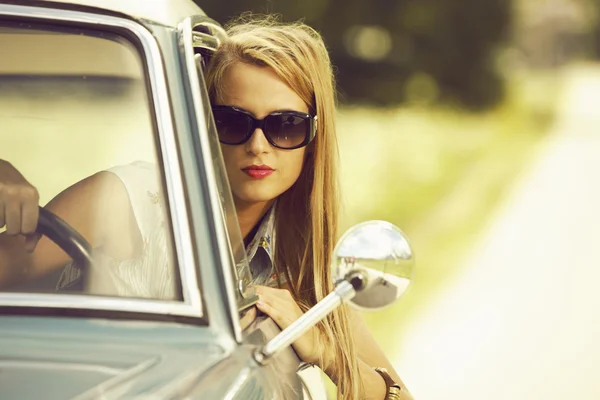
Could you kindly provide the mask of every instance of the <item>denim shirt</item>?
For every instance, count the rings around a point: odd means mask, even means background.
[[[285,274],[281,273],[277,275],[274,265],[275,227],[275,206],[272,206],[262,220],[260,226],[246,250],[247,257],[249,261],[252,278],[252,284],[277,287],[286,281]]]

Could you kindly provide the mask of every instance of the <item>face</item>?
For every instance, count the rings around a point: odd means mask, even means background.
[[[271,202],[293,185],[298,178],[302,170],[306,147],[290,150],[279,149],[270,144],[261,129],[257,128],[247,142],[237,145],[221,144],[224,159],[234,198],[238,207],[243,204],[251,205]],[[238,107],[251,113],[254,117],[261,119],[275,111],[296,111],[308,113],[308,107],[298,95],[289,87],[268,67],[261,67],[244,63],[237,63],[228,69],[223,79],[223,98],[219,99],[218,104]]]

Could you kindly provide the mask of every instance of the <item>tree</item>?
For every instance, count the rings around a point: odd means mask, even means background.
[[[510,26],[511,2],[504,0],[375,0],[368,1],[352,0],[309,0],[297,1],[233,0],[226,2],[215,0],[196,1],[208,15],[222,23],[245,11],[260,13],[280,13],[284,21],[303,19],[322,34],[328,46],[336,71],[342,101],[349,103],[372,103],[380,105],[391,105],[407,101],[438,101],[456,103],[475,109],[482,109],[493,105],[501,99],[503,91],[502,80],[496,71],[494,58],[497,50],[504,42]]]

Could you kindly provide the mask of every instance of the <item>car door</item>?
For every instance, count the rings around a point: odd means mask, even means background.
[[[183,44],[182,57],[187,59],[187,75],[190,80],[189,88],[197,93],[191,98],[197,103],[191,108],[202,115],[197,116],[199,124],[203,124],[206,129],[212,155],[215,180],[221,204],[221,213],[227,227],[232,263],[237,268],[231,272],[237,282],[236,293],[239,317],[258,300],[248,285],[252,279],[243,245],[243,242],[223,161],[204,79],[205,68],[211,56],[222,40],[226,40],[226,34],[219,24],[209,18],[198,16],[189,18],[180,25],[179,42]],[[302,363],[293,349],[289,347],[283,351],[268,365],[259,366],[253,373],[260,377],[261,381],[273,391],[272,395],[276,398],[290,398],[290,393],[299,398],[325,399],[325,393],[319,370],[315,367]],[[264,315],[260,315],[251,324],[241,331],[242,344],[260,348],[282,331],[273,320]]]

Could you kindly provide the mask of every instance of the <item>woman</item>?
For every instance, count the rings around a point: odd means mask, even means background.
[[[255,290],[260,299],[257,307],[269,316],[283,329],[332,290],[329,266],[336,238],[338,201],[336,168],[337,146],[334,123],[335,97],[333,75],[328,53],[319,34],[304,24],[282,25],[270,19],[260,21],[236,22],[228,29],[229,39],[216,52],[209,66],[207,82],[229,178],[243,235],[247,236],[265,215],[275,213],[275,269],[285,277],[286,285],[281,289],[260,286]],[[342,307],[321,324],[294,343],[295,350],[304,361],[315,363],[325,371],[338,386],[342,398],[362,398],[361,393],[372,399],[385,399],[386,386],[374,367],[386,367],[396,382],[400,380],[358,316]],[[282,110],[293,112],[279,116]],[[362,343],[359,350],[354,343]]]
[[[246,240],[250,259],[262,248],[272,262],[271,269],[254,271],[254,276],[264,274],[275,278],[279,288],[268,287],[264,278],[255,289],[260,299],[257,307],[284,329],[333,289],[328,266],[337,235],[337,184],[336,167],[337,147],[334,123],[335,94],[332,70],[327,51],[318,33],[303,24],[285,25],[266,19],[259,21],[237,22],[228,29],[229,37],[212,57],[207,74],[207,84],[242,233]],[[303,361],[314,363],[324,370],[338,386],[338,398],[387,398],[388,384],[376,367],[386,367],[393,380],[402,386],[402,398],[409,399],[410,395],[357,314],[343,306],[292,345]],[[138,254],[144,241],[135,200],[129,205],[122,184],[128,182],[122,171],[117,173],[104,172],[82,181],[61,194],[50,206],[94,245],[107,238],[123,236],[118,232],[133,232],[134,240],[111,244],[121,256]],[[91,232],[82,216],[71,216],[67,204],[75,198],[90,202],[101,185],[123,201],[123,213],[107,224],[112,234]],[[41,241],[33,254],[39,253],[39,246],[51,246]],[[54,258],[51,263],[55,265],[66,260]],[[130,197],[136,188],[126,187]],[[11,232],[30,232],[14,227]],[[13,226],[20,226],[12,216]]]

